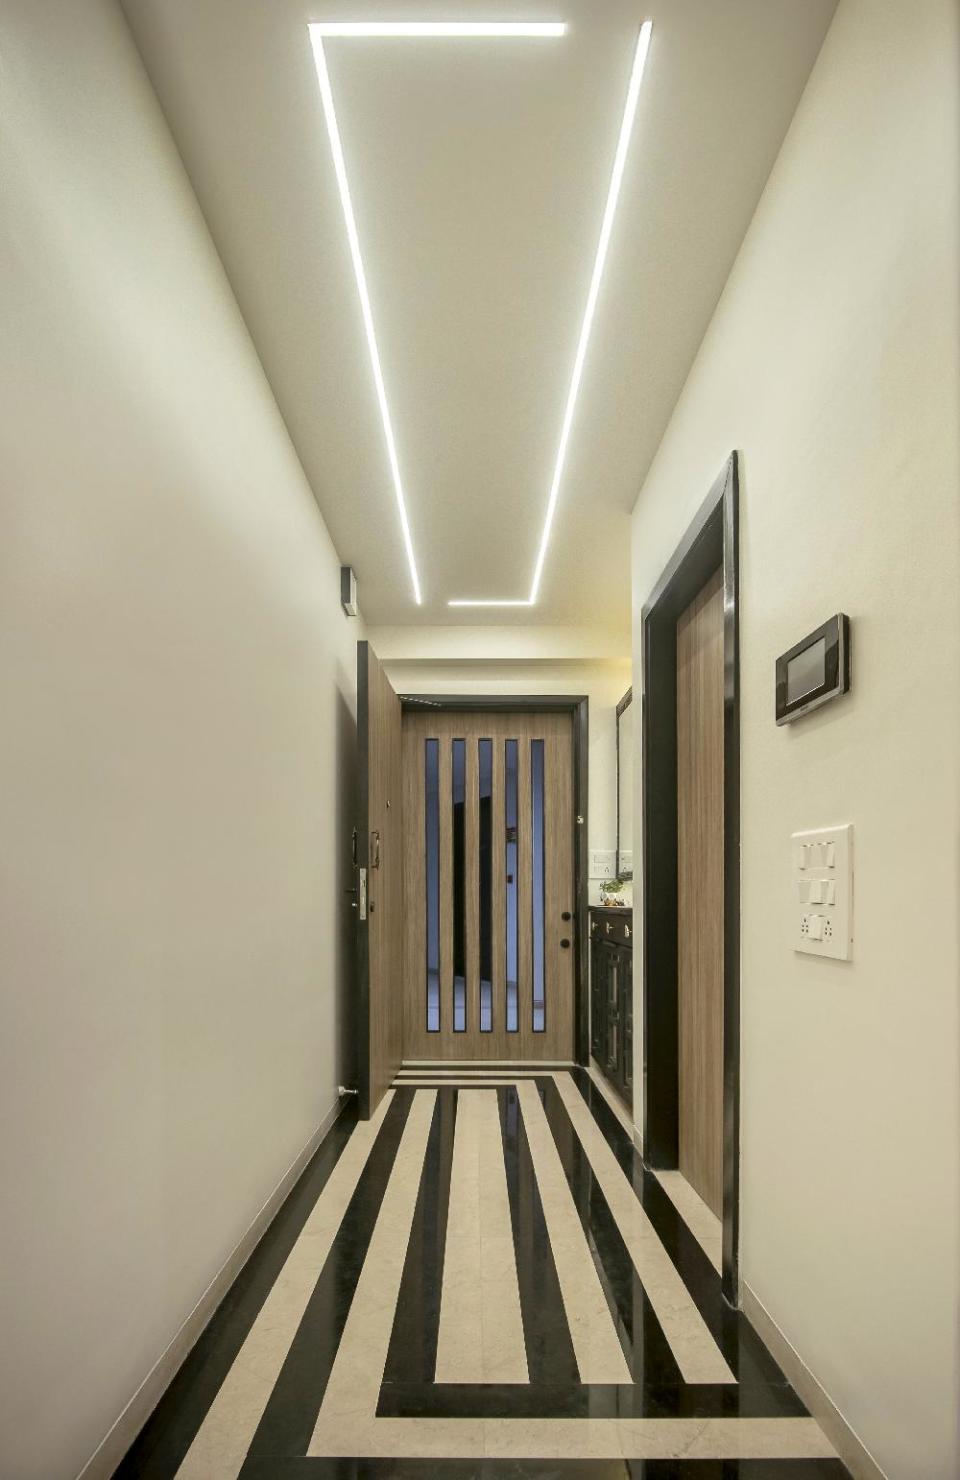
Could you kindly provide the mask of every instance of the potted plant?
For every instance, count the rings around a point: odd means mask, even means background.
[[[618,878],[602,880],[600,887],[601,903],[605,906],[623,906],[625,902],[623,894],[624,882]]]

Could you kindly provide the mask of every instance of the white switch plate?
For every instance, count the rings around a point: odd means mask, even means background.
[[[791,879],[794,946],[795,951],[846,961],[852,957],[853,860],[853,826],[848,825],[794,833],[791,839]]]
[[[616,857],[614,850],[589,850],[589,874],[592,879],[611,879],[615,877]]]

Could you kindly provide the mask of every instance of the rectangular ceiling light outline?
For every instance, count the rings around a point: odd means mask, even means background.
[[[387,397],[369,293],[323,42],[325,37],[388,38],[460,38],[543,39],[565,35],[566,27],[564,23],[485,22],[321,22],[308,25],[319,87],[364,326],[409,570],[416,604],[422,605],[422,595],[392,422]]]
[[[568,448],[569,440],[618,201],[652,32],[652,22],[648,20],[641,25],[629,81],[607,197],[566,403],[540,544],[538,551],[529,598],[511,600],[455,599],[447,602],[451,607],[533,606],[537,600]]]

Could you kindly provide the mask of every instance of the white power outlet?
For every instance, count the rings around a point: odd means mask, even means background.
[[[616,857],[614,850],[589,850],[589,876],[594,879],[611,879],[615,877]]]
[[[792,834],[792,858],[791,885],[796,924],[793,944],[796,951],[845,961],[852,957],[853,857],[853,828],[850,824],[839,827]]]

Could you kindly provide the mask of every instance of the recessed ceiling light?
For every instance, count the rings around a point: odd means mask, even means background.
[[[330,38],[358,37],[363,38],[418,38],[441,37],[464,38],[553,38],[563,36],[567,30],[564,22],[447,22],[435,21],[413,22],[355,21],[351,22],[322,22],[310,24],[311,32]]]
[[[640,30],[627,92],[603,219],[569,387],[554,470],[549,492],[545,520],[533,576],[530,595],[526,600],[500,601],[457,599],[447,603],[455,607],[503,605],[532,606],[537,600],[558,497],[579,390],[624,171],[652,30],[652,21],[645,21]]]
[[[315,22],[308,26],[320,91],[366,336],[415,602],[422,605],[422,596],[396,446],[348,179],[323,42],[326,38],[419,38],[440,37],[463,38],[546,38],[563,36],[566,28],[564,23],[490,22],[367,22]]]

